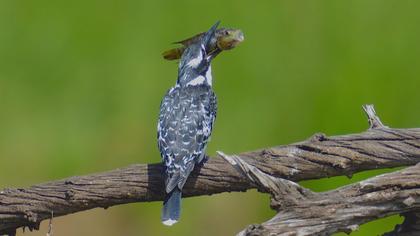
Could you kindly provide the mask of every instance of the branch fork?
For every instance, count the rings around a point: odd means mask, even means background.
[[[420,128],[394,129],[383,125],[371,104],[363,107],[367,115],[370,128],[366,131],[361,133],[337,136],[327,136],[319,132],[303,142],[257,150],[236,155],[227,155],[221,152],[193,171],[183,189],[183,196],[187,197],[253,189],[272,194],[271,207],[278,212],[273,218],[263,223],[249,226],[237,235],[329,235],[336,232],[350,232],[356,230],[359,225],[378,218],[399,213],[406,217],[405,222],[387,235],[420,235],[419,223],[420,201],[420,166],[415,164],[420,163]],[[15,235],[16,229],[27,226],[30,230],[38,229],[41,221],[51,219],[53,214],[57,217],[98,207],[105,208],[116,205],[137,202],[162,201],[164,194],[164,182],[161,175],[163,168],[161,164],[138,164],[101,173],[73,177],[23,188],[0,189],[0,234]],[[298,181],[344,175],[350,176],[354,173],[371,169],[395,167],[412,166],[403,170],[379,176],[357,183],[326,192],[315,193],[297,184]]]

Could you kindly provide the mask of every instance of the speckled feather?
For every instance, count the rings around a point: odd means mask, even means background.
[[[188,176],[193,169],[196,163],[200,161],[204,156],[206,147],[210,137],[217,110],[217,104],[216,97],[210,86],[206,84],[196,86],[185,86],[187,87],[176,86],[170,89],[162,100],[158,125],[158,146],[166,167],[165,175],[166,189],[167,193],[171,192],[177,185],[181,190]]]

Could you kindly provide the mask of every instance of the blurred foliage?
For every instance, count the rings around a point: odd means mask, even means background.
[[[175,83],[178,64],[162,60],[160,52],[171,47],[170,43],[205,30],[220,18],[223,26],[241,28],[245,34],[245,42],[235,50],[224,53],[213,62],[214,87],[219,99],[219,113],[208,153],[213,156],[216,150],[235,153],[303,140],[318,131],[331,135],[359,132],[367,129],[367,122],[361,108],[362,104],[373,103],[385,124],[394,127],[419,127],[420,43],[420,1],[374,0],[335,1],[283,1],[219,0],[202,2],[196,1],[79,1],[24,1],[2,0],[0,7],[0,188],[24,186],[55,179],[107,170],[135,163],[159,162],[160,158],[156,144],[156,123],[160,101],[167,89]],[[169,229],[160,224],[160,202],[131,204],[104,210],[95,210],[55,219],[54,231],[59,235],[232,235],[251,223],[263,222],[275,214],[268,208],[269,196],[252,191],[245,193],[230,193],[184,199],[181,222]],[[386,219],[368,224],[352,235],[376,235],[386,230],[391,230],[402,218],[394,216]],[[319,190],[328,189],[353,182],[345,177],[304,182],[305,186]],[[378,174],[378,171],[359,174],[357,180]],[[44,223],[41,231],[24,235],[45,235],[46,228]]]

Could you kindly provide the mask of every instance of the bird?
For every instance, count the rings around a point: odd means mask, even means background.
[[[207,53],[211,40],[214,40],[215,33],[220,21],[218,21],[205,33],[201,37],[197,42],[188,46],[183,53],[180,60],[178,68],[178,77],[175,86],[169,89],[163,98],[161,103],[157,131],[158,147],[161,155],[164,168],[163,174],[165,185],[165,195],[162,211],[161,220],[164,225],[170,226],[178,222],[180,217],[182,189],[189,175],[195,166],[203,162],[205,156],[206,148],[210,139],[217,112],[217,99],[212,87],[212,82],[211,61],[218,54],[213,54]]]

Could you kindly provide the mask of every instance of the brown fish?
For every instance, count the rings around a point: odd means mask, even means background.
[[[208,54],[214,54],[214,57],[219,53],[224,50],[229,50],[234,48],[244,40],[244,36],[241,30],[236,29],[219,28],[216,32],[214,38],[212,39]],[[164,59],[169,60],[175,60],[180,59],[186,47],[198,41],[202,37],[204,33],[201,33],[184,40],[176,42],[175,43],[183,45],[180,47],[171,49],[166,51],[162,53]]]

